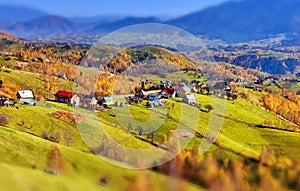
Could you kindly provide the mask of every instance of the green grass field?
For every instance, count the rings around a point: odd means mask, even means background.
[[[163,121],[161,127],[154,133],[158,136],[170,137],[170,130],[178,128],[178,124],[179,122],[185,127],[192,129],[195,127],[195,123],[197,123],[197,131],[204,135],[208,130],[207,128],[210,120],[216,120],[223,124],[217,139],[219,145],[223,147],[231,150],[247,157],[258,159],[264,146],[268,146],[274,150],[276,156],[283,155],[295,160],[299,161],[300,155],[297,154],[297,147],[300,143],[300,133],[289,132],[275,129],[263,129],[255,126],[258,125],[264,125],[266,120],[271,120],[277,129],[284,128],[293,125],[278,117],[272,113],[262,108],[258,101],[259,92],[255,92],[252,97],[253,103],[243,99],[238,99],[235,102],[205,95],[196,95],[199,103],[204,106],[211,103],[216,109],[210,113],[200,112],[195,108],[171,100],[167,101],[175,104],[175,110],[167,109],[169,117],[162,113],[166,109],[157,109],[162,111],[159,113],[152,112],[152,116],[150,117],[149,113],[152,109],[148,109],[143,106],[130,106],[130,113],[124,112],[119,112],[116,118],[123,119],[125,125],[134,119],[141,122],[147,122],[143,124],[146,129],[150,127],[149,120],[161,117]],[[100,113],[98,117],[112,123],[119,124],[115,117],[112,116],[113,112],[107,113]],[[224,104],[223,110],[219,104]],[[132,115],[132,117],[128,117],[128,115]],[[225,118],[220,116],[227,116]]]
[[[0,126],[0,177],[5,183],[13,180],[17,183],[13,185],[0,184],[4,190],[14,190],[24,188],[30,190],[123,190],[138,187],[140,191],[146,182],[150,183],[148,190],[168,190],[171,183],[185,190],[199,190],[200,188],[190,183],[180,180],[175,181],[171,178],[156,173],[149,170],[140,171],[136,170],[129,170],[116,166],[116,160],[112,165],[110,159],[104,160],[90,153],[92,149],[102,146],[105,142],[106,137],[129,149],[155,149],[151,142],[150,133],[154,128],[154,144],[161,144],[170,139],[172,129],[185,128],[194,134],[195,130],[199,136],[182,142],[191,141],[186,146],[185,150],[193,150],[195,144],[210,143],[206,140],[217,134],[215,144],[210,146],[207,152],[213,154],[220,150],[225,151],[228,158],[237,158],[240,154],[244,157],[259,160],[264,147],[269,146],[274,152],[275,157],[287,157],[300,163],[300,153],[298,152],[300,143],[300,133],[284,131],[289,128],[299,131],[299,127],[284,120],[272,113],[262,108],[260,101],[262,94],[254,91],[250,101],[240,98],[235,101],[227,100],[211,96],[196,94],[197,102],[203,106],[212,105],[214,109],[210,112],[201,111],[195,107],[180,103],[181,99],[170,99],[166,101],[166,107],[160,108],[147,108],[144,100],[141,104],[120,108],[112,106],[112,110],[96,113],[80,108],[74,110],[66,104],[48,101],[38,102],[36,106],[30,106],[16,105],[19,107],[0,107],[0,113],[11,117],[5,127]],[[49,135],[59,136],[58,146],[63,156],[65,165],[65,175],[51,175],[44,172],[47,167],[47,157],[55,143],[41,138],[44,131]],[[28,87],[42,85],[38,74],[13,70],[11,73],[3,73],[6,80],[14,79],[21,86],[24,82]],[[73,121],[61,120],[50,115],[60,110],[78,113],[84,116],[85,120],[77,124]],[[139,153],[133,151],[127,159],[138,163]],[[149,160],[167,152],[162,149],[157,149],[157,153],[148,156]],[[105,177],[109,180],[106,186],[99,184],[99,178]],[[257,127],[266,125],[266,121],[272,121],[271,127],[265,128]],[[194,74],[190,73],[187,78],[192,79]],[[144,131],[139,135],[139,127]],[[126,155],[119,154],[125,159]],[[181,78],[186,78],[184,73]],[[201,138],[205,135],[207,139]]]
[[[33,190],[106,190],[123,190],[130,187],[133,184],[139,184],[146,180],[151,182],[152,190],[168,190],[169,181],[174,181],[174,184],[180,187],[180,185],[190,190],[199,190],[200,188],[180,180],[172,180],[167,177],[147,170],[143,171],[139,170],[129,170],[115,166],[91,154],[85,153],[69,147],[58,145],[64,159],[65,171],[64,175],[50,175],[42,171],[47,168],[47,156],[53,147],[53,143],[34,136],[5,127],[0,127],[1,146],[0,151],[1,156],[0,163],[0,167],[1,171],[0,176],[2,179],[1,189],[8,190],[22,189]],[[106,186],[98,184],[101,177],[108,180]],[[14,184],[4,184],[4,182],[10,182],[14,179]]]

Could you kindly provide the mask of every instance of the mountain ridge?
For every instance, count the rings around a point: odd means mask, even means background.
[[[18,23],[7,28],[8,31],[17,34],[41,34],[62,33],[72,33],[78,31],[79,27],[79,26],[70,21],[66,18],[60,16],[54,15],[49,15],[35,19],[34,20],[20,23]]]
[[[272,0],[274,1],[267,0],[263,1],[257,0],[245,0],[241,1],[230,1],[198,11],[170,21],[165,23],[176,26],[195,34],[204,34],[212,37],[225,39],[233,42],[237,38],[246,37],[246,40],[252,40],[265,38],[269,36],[276,35],[283,33],[287,33],[291,34],[295,32],[300,33],[300,12],[298,11],[300,8],[300,0]]]

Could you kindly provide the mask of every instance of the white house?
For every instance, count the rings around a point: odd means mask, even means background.
[[[30,90],[19,90],[16,95],[17,95],[17,98],[21,101],[33,99],[35,98],[33,92]]]
[[[74,94],[71,99],[70,102],[70,104],[74,107],[78,107],[80,103],[80,97],[78,95]]]
[[[35,104],[34,97],[35,99],[35,97],[32,91],[30,90],[19,90],[16,95],[18,100],[21,101],[25,102],[24,103],[24,104],[28,104],[31,105]]]
[[[196,96],[195,98],[194,94],[186,94],[183,98],[182,102],[189,104],[195,104],[196,102]]]

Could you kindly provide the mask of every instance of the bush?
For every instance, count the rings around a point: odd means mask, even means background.
[[[203,107],[205,108],[205,109],[209,111],[213,110],[214,109],[212,105],[207,105]]]
[[[10,117],[6,115],[2,114],[0,114],[0,125],[4,126],[7,125],[8,122]]]
[[[55,143],[59,143],[61,139],[62,135],[60,131],[59,130],[55,130],[49,137],[49,140]]]
[[[8,73],[12,72],[10,70],[6,69],[2,71],[4,71],[4,72]]]
[[[48,131],[44,130],[43,132],[42,130],[42,135],[40,136],[44,139],[48,140],[49,138]]]

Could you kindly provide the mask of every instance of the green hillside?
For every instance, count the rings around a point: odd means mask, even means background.
[[[98,91],[106,88],[100,85],[110,80],[99,81],[99,72],[88,68],[74,66],[78,80],[65,80],[52,76],[22,71],[12,61],[4,61],[9,68],[2,69],[0,79],[4,81],[2,91],[14,98],[18,89],[32,89],[37,97],[36,106],[28,106],[19,102],[10,107],[0,107],[1,120],[0,133],[0,176],[4,183],[0,183],[0,187],[6,190],[26,189],[31,190],[169,190],[176,188],[180,190],[198,190],[202,187],[213,190],[224,187],[239,190],[263,190],[268,183],[293,190],[300,187],[300,153],[298,152],[300,143],[300,128],[289,119],[281,117],[263,107],[262,98],[266,93],[234,86],[240,95],[236,100],[194,93],[198,105],[193,106],[183,103],[181,98],[166,99],[163,107],[147,108],[147,100],[123,107],[109,106],[109,111],[99,107],[96,112],[81,108],[71,107],[67,104],[51,101],[43,98],[53,98],[53,94],[58,90],[75,91],[79,93],[91,93],[87,87],[92,87],[97,83]],[[193,68],[193,63],[185,57],[164,48],[150,47],[128,49],[117,55],[110,65],[115,73],[121,96],[113,101],[126,102],[122,92],[129,92],[141,84],[139,78],[149,79],[151,85],[165,79],[173,81],[188,81],[197,80],[207,83],[200,71],[196,70],[187,71],[183,68]],[[151,160],[151,165],[159,163],[156,157],[169,157],[181,149],[181,153],[167,163],[145,170],[133,170],[128,167],[146,163],[143,159]],[[167,147],[168,142],[179,127],[187,130],[191,138],[184,136],[175,144]],[[140,71],[144,76],[121,74],[117,74],[131,65],[132,70]],[[264,87],[274,88],[275,95],[288,100],[279,94],[281,90],[273,85]],[[115,143],[127,148],[127,153],[117,147],[110,147]],[[231,75],[231,71],[226,71],[227,64],[222,64],[219,68]],[[235,182],[245,184],[240,187],[236,184],[231,187],[225,184]],[[152,150],[156,151],[140,155],[139,150]],[[14,179],[15,185],[3,184]],[[155,59],[155,64],[141,62]],[[64,64],[57,66],[53,63],[53,68],[69,66]],[[79,52],[76,57],[76,61],[81,60]],[[97,64],[100,60],[94,60],[90,64]],[[238,165],[244,172],[236,171]],[[103,51],[109,58],[113,55]],[[101,158],[93,154],[106,156]],[[41,64],[35,61],[31,64]],[[244,91],[247,96],[241,96]],[[8,118],[7,124],[3,119]],[[17,62],[17,57],[12,58]],[[265,172],[270,176],[264,176]]]
[[[127,170],[110,164],[91,154],[85,153],[72,148],[57,145],[61,152],[64,160],[65,172],[61,175],[50,175],[42,171],[47,168],[47,157],[53,148],[55,144],[34,136],[4,127],[0,127],[1,146],[0,151],[1,155],[0,164],[2,183],[14,180],[14,184],[1,184],[1,189],[8,190],[21,188],[27,190],[77,190],[122,190],[130,188],[131,184],[139,184],[135,178],[141,179],[141,183],[146,180],[155,183],[161,182],[158,184],[152,184],[152,190],[168,190],[168,183],[170,179],[162,175],[148,171]],[[198,190],[199,188],[178,179],[175,184],[182,185],[191,190]],[[107,184],[102,186],[99,182],[101,178],[107,179]]]

